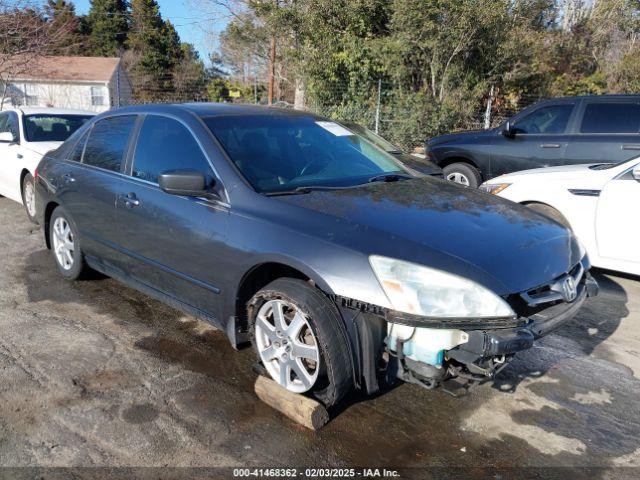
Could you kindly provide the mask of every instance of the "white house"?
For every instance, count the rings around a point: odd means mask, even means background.
[[[129,104],[132,97],[132,85],[118,58],[87,57],[45,56],[36,58],[21,66],[13,76],[9,71],[3,106],[35,106],[79,109],[100,112]]]

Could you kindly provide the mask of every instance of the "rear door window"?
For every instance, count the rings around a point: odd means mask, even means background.
[[[76,162],[81,162],[85,146],[90,130],[85,133],[82,136],[76,144],[75,144],[68,157],[69,160]]]
[[[166,117],[155,115],[148,115],[145,119],[139,134],[134,156],[132,175],[136,178],[154,183],[158,183],[158,175],[163,172],[171,170],[195,170],[209,177],[209,181],[213,176],[209,164],[194,136],[183,124],[176,120]]]
[[[514,126],[519,134],[561,134],[565,133],[575,104],[568,104],[551,105],[540,108],[516,122]]]
[[[126,154],[130,136],[134,126],[137,117],[133,115],[111,117],[98,121],[91,130],[84,150],[83,163],[111,171],[120,172]]]
[[[584,113],[580,130],[581,133],[638,133],[640,130],[640,104],[636,103],[624,103],[620,102],[614,103],[597,102],[587,104]]]

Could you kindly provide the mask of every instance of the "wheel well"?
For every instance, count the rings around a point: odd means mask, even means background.
[[[528,206],[535,205],[539,205],[547,207],[557,211],[561,213],[557,208],[544,202],[536,201],[523,201],[522,200],[521,205]]]
[[[287,265],[275,262],[271,262],[261,264],[251,269],[244,277],[240,283],[236,297],[236,315],[241,325],[246,326],[247,322],[245,306],[254,294],[267,285],[278,278],[287,277],[300,279],[311,282],[310,278],[300,271]]]
[[[572,228],[571,224],[562,211],[557,208],[556,207],[543,202],[537,201],[522,201],[521,205],[529,207],[533,205],[538,205],[546,207],[555,211],[558,212],[559,216],[563,219],[565,224],[571,228]]]
[[[441,168],[444,168],[455,163],[465,163],[477,169],[478,169],[477,165],[472,161],[466,158],[460,157],[450,157],[452,158],[447,158],[443,160],[440,163]]]
[[[49,234],[50,232],[50,219],[54,209],[59,205],[55,202],[51,202],[46,205],[44,216],[44,223],[43,227],[45,238],[46,245],[49,250],[51,247],[51,243]]]

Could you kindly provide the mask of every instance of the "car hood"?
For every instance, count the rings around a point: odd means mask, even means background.
[[[447,143],[453,141],[462,141],[466,138],[473,138],[485,135],[492,130],[469,130],[467,131],[461,131],[453,133],[437,136],[432,138],[427,141],[427,146],[433,146]]]
[[[582,164],[578,165],[569,165],[525,170],[496,177],[487,182],[489,184],[510,183],[514,184],[525,183],[533,185],[548,185],[552,182],[561,184],[569,188],[600,188],[611,179],[613,170],[595,170],[590,168],[593,164]]]
[[[318,191],[301,195],[274,197],[286,203],[331,217],[323,233],[327,239],[367,255],[378,254],[426,265],[470,278],[502,295],[524,291],[544,284],[570,270],[581,258],[580,248],[570,231],[559,224],[526,208],[504,199],[429,177],[404,181],[374,184],[349,189]]]
[[[63,142],[55,141],[48,141],[46,142],[28,142],[24,144],[25,148],[34,152],[38,154],[43,155],[51,150],[57,149]]]
[[[443,176],[442,169],[434,163],[426,159],[422,159],[409,154],[400,153],[393,155],[407,167],[423,175],[433,175],[441,177]]]
[[[574,176],[577,174],[589,174],[593,172],[603,171],[601,170],[592,170],[590,167],[597,164],[581,164],[577,165],[568,165],[524,170],[510,174],[508,176],[522,176],[546,174],[549,175],[559,175]]]

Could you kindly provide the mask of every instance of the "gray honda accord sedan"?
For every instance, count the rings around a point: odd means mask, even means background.
[[[589,274],[590,262],[571,231],[550,219],[511,202],[405,169],[396,159],[341,124],[307,113],[248,106],[188,104],[136,106],[110,111],[94,118],[41,161],[36,174],[37,198],[46,244],[62,277],[74,280],[95,269],[224,329],[235,347],[252,344],[264,372],[288,390],[311,395],[331,406],[356,387],[371,393],[396,378],[432,388],[456,376],[472,382],[490,379],[519,351],[530,348],[535,340],[570,320],[597,286]]]

